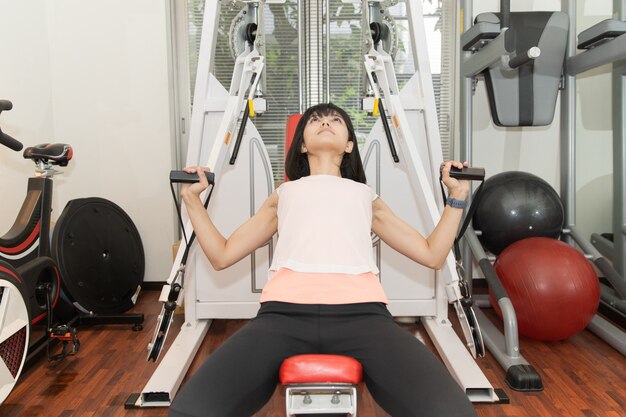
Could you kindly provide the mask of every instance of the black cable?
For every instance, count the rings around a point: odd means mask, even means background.
[[[178,199],[175,192],[173,185],[173,182],[170,181],[170,188],[174,203],[176,208],[179,224],[182,230],[184,239],[186,243],[187,244],[188,244],[188,240],[186,235],[185,228],[182,221],[181,207],[178,203]]]
[[[478,188],[474,194],[474,197],[457,235],[454,240],[453,246],[453,250],[457,267],[457,271],[459,275],[459,285],[461,292],[462,298],[461,302],[464,307],[470,307],[473,303],[471,296],[470,286],[468,284],[462,265],[462,257],[459,243],[465,232],[478,206],[482,189],[484,184],[484,180],[482,180]],[[442,193],[444,208],[446,204],[446,197],[442,181],[441,172],[440,174],[440,187]]]
[[[185,231],[185,226],[183,223],[181,211],[181,207],[178,203],[178,200],[175,193],[172,182],[170,182],[170,187],[177,212],[179,223],[182,230],[186,245],[184,253],[180,264],[185,265],[187,260],[191,244],[195,241],[195,231],[193,231],[191,236],[188,240]],[[212,185],[206,200],[203,204],[205,211],[208,207],[208,205],[212,195],[215,185]]]
[[[382,98],[378,99],[378,108],[385,133],[393,160],[397,163],[399,162],[399,158],[396,149],[391,131],[384,106]],[[377,78],[375,72],[372,72],[372,78],[375,83],[377,82]]]
[[[484,179],[475,192],[474,197],[471,203],[458,234],[454,242],[454,247],[455,257],[457,261],[460,261],[461,257],[459,245],[460,240],[464,234],[478,206],[481,194],[482,188],[484,184]],[[444,208],[446,204],[446,197],[442,182],[441,173],[440,176],[440,184],[442,195]]]
[[[399,158],[397,152],[389,124],[386,113],[383,103],[382,98],[378,100],[378,107],[382,122],[383,126],[388,142],[393,160],[397,163],[399,162]]]

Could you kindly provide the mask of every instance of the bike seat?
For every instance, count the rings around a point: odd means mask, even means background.
[[[54,144],[41,144],[31,147],[25,148],[23,155],[24,159],[30,159],[36,162],[40,161],[54,165],[67,166],[68,162],[72,159],[73,153],[73,149],[69,144],[56,143]]]

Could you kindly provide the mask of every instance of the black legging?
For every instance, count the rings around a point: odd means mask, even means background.
[[[278,370],[284,359],[297,354],[314,353],[340,354],[356,358],[363,366],[365,383],[376,402],[393,417],[463,417],[476,416],[472,404],[444,366],[420,341],[396,324],[383,303],[370,303],[339,305],[307,305],[276,302],[262,303],[258,315],[214,352],[182,388],[170,407],[169,417],[250,417],[272,397],[278,382]]]

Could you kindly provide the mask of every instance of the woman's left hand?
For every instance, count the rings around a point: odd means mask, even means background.
[[[470,189],[470,181],[466,180],[460,180],[450,177],[450,170],[452,166],[460,169],[468,166],[468,162],[448,161],[444,161],[441,166],[441,178],[448,191],[448,196],[455,199],[462,200],[466,199]]]

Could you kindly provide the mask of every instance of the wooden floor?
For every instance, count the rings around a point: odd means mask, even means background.
[[[143,292],[134,311],[144,313],[146,317],[143,331],[133,332],[128,325],[99,325],[78,329],[82,347],[79,353],[59,363],[49,363],[44,355],[37,359],[24,371],[12,393],[0,407],[0,416],[111,416],[154,417],[167,415],[167,408],[124,410],[124,404],[131,393],[139,393],[157,366],[146,361],[147,353],[146,347],[152,335],[160,305],[157,292]],[[547,344],[521,339],[522,353],[542,376],[545,390],[537,393],[518,393],[506,387],[503,371],[489,353],[479,364],[494,387],[503,388],[510,398],[510,404],[503,405],[481,404],[475,406],[480,417],[521,417],[561,416],[574,417],[626,417],[626,358],[614,350],[587,330],[565,342]],[[203,359],[230,335],[244,324],[244,320],[215,320],[189,372],[195,371]],[[360,387],[358,408],[360,417],[383,417],[389,416],[375,404],[365,389]],[[284,417],[284,393],[278,388],[272,399],[256,416],[269,417]],[[434,349],[421,325],[409,325],[406,330],[413,332],[430,347]],[[172,328],[176,331],[182,321],[182,315],[178,315]],[[175,335],[171,334],[167,341],[171,343]]]

